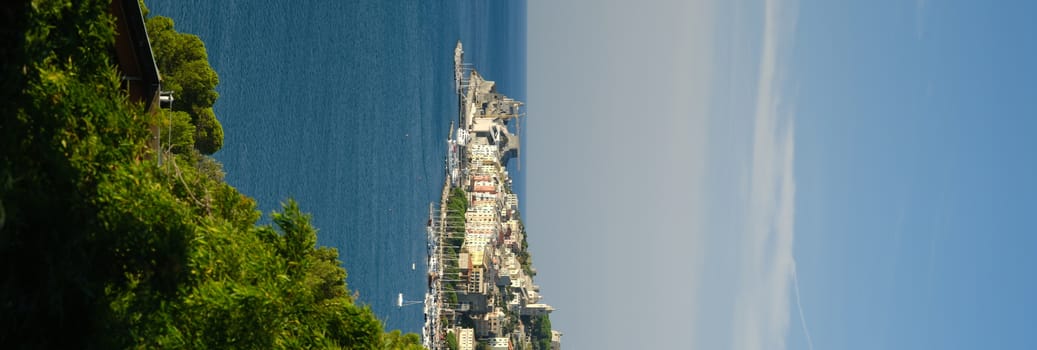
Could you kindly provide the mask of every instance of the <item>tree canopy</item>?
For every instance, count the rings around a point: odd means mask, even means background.
[[[369,308],[357,303],[349,294],[336,250],[316,246],[317,230],[295,201],[287,200],[280,211],[272,214],[272,225],[260,225],[255,201],[224,182],[220,164],[189,145],[192,138],[187,125],[193,111],[182,109],[172,115],[173,147],[168,159],[159,166],[155,150],[149,147],[150,127],[167,121],[145,113],[141,104],[128,101],[110,53],[115,34],[107,0],[71,1],[35,1],[32,6],[6,6],[4,10],[21,12],[11,21],[0,23],[0,37],[7,39],[0,81],[0,254],[0,348],[219,348],[297,348],[420,349],[416,334],[384,333],[382,324]],[[216,96],[199,89],[199,102]]]
[[[156,63],[162,75],[163,89],[174,92],[173,110],[187,112],[191,117],[191,122],[196,128],[195,140],[197,149],[204,154],[212,154],[223,147],[223,130],[212,109],[218,97],[215,87],[219,82],[218,76],[208,61],[208,56],[204,43],[197,35],[176,32],[172,18],[160,16],[150,16],[146,21],[147,30],[151,41]]]

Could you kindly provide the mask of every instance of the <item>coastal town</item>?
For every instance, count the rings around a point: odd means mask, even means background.
[[[499,93],[494,82],[483,78],[478,71],[464,63],[463,46],[459,40],[455,49],[455,88],[460,108],[458,118],[450,128],[445,181],[440,204],[430,204],[427,229],[428,245],[428,291],[424,300],[425,324],[422,331],[423,345],[429,349],[471,350],[480,349],[511,350],[515,349],[532,350],[560,349],[562,332],[551,329],[549,316],[555,308],[542,302],[541,289],[533,282],[536,272],[527,249],[526,233],[520,217],[518,195],[512,191],[512,180],[505,165],[519,154],[520,139],[508,129],[512,124],[517,133],[523,103]],[[404,304],[401,294],[399,304]]]

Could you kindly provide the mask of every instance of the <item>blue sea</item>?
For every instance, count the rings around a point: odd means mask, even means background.
[[[444,178],[445,143],[450,122],[459,112],[453,88],[453,49],[458,38],[463,41],[466,59],[488,79],[497,81],[500,92],[525,101],[526,1],[247,1],[155,0],[146,2],[153,15],[171,16],[178,31],[196,34],[206,43],[209,58],[220,79],[215,111],[225,131],[225,145],[215,156],[224,166],[228,183],[256,199],[266,216],[288,198],[296,199],[304,210],[312,213],[321,245],[336,247],[348,272],[347,285],[386,322],[387,328],[419,333],[423,320],[421,306],[395,307],[397,294],[403,292],[406,300],[421,300],[425,291],[425,226],[429,202],[438,201]],[[511,163],[516,193],[524,195],[524,175]]]

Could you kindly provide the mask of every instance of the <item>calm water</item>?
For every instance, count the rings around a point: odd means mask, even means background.
[[[147,1],[152,13],[173,18],[179,31],[198,34],[207,45],[210,61],[220,76],[219,99],[214,109],[225,130],[225,147],[214,156],[224,164],[228,182],[256,199],[265,214],[277,208],[288,197],[297,199],[319,229],[319,244],[337,247],[349,274],[349,287],[360,293],[360,302],[369,304],[390,328],[419,333],[423,318],[420,306],[396,308],[396,294],[402,292],[407,300],[420,300],[424,292],[424,228],[428,202],[437,201],[443,179],[445,142],[450,120],[458,113],[453,87],[453,47],[459,38],[466,48],[466,61],[471,62],[504,93],[525,101],[525,1],[422,1],[400,2],[366,1]],[[515,189],[524,194],[524,177],[517,173]]]

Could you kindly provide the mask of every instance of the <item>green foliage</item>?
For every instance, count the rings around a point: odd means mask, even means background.
[[[195,133],[195,146],[202,154],[212,154],[222,148],[224,136],[222,126],[216,118],[211,107],[198,109],[197,108],[194,122],[196,126]]]
[[[467,196],[463,189],[459,188],[454,188],[448,198],[447,207],[450,215],[460,215],[463,220],[463,215],[466,211],[469,205],[468,201]]]
[[[547,350],[551,349],[551,339],[552,335],[551,332],[552,328],[549,316],[545,315],[540,315],[533,318],[532,325],[530,332],[534,347],[537,350]]]
[[[108,309],[109,295],[135,289],[144,290],[123,301],[139,310],[153,309],[152,300],[172,297],[185,265],[186,242],[192,231],[185,211],[158,184],[155,168],[137,161],[145,151],[149,122],[139,109],[128,105],[119,87],[119,77],[109,63],[109,48],[115,42],[111,16],[107,15],[108,2],[83,2],[74,6],[57,2],[39,2],[15,16],[24,24],[20,39],[12,42],[3,71],[3,113],[0,120],[0,198],[4,213],[0,232],[0,315],[0,339],[6,347],[52,348],[108,347],[121,345],[125,321]]]
[[[421,350],[425,348],[421,344],[421,340],[419,336],[413,333],[403,334],[398,330],[394,330],[391,332],[383,334],[383,349],[388,350]]]
[[[268,226],[238,231],[228,222],[213,218],[202,223],[204,227],[192,242],[195,248],[190,260],[191,283],[184,291],[183,302],[173,304],[168,313],[173,322],[156,334],[140,338],[152,342],[146,344],[155,347],[218,348],[244,348],[301,347],[379,349],[381,341],[381,324],[368,308],[355,305],[349,297],[344,284],[345,272],[338,266],[337,253],[332,249],[315,247],[316,231],[310,224],[308,215],[302,214],[294,200],[283,205],[283,211],[272,216],[279,232]]]
[[[520,225],[521,235],[522,239],[520,245],[520,249],[516,253],[516,257],[519,262],[521,267],[527,276],[531,276],[531,277],[536,275],[535,271],[532,268],[532,259],[531,255],[528,250],[527,236],[524,225],[519,221]]]
[[[456,258],[456,254],[455,247],[459,247],[463,243],[465,227],[466,223],[464,215],[469,205],[466,193],[460,188],[454,188],[447,200],[447,211],[446,223],[448,227],[453,229],[447,231],[448,235],[445,239],[445,244],[448,249],[449,258]]]
[[[451,331],[447,333],[446,340],[447,345],[449,350],[458,350],[459,347],[457,338],[454,332]]]
[[[224,182],[220,164],[189,146],[194,135],[188,122],[191,111],[179,110],[170,115],[147,116],[139,105],[128,103],[110,58],[114,32],[107,1],[38,1],[5,27],[21,31],[11,51],[1,53],[11,60],[2,68],[0,105],[6,113],[0,115],[0,274],[0,348],[295,348],[420,349],[416,334],[383,333],[381,323],[369,308],[353,303],[345,284],[346,274],[334,249],[316,247],[316,230],[294,201],[289,201],[273,217],[274,226],[256,226],[260,215],[254,201]],[[171,123],[173,155],[159,167],[148,147],[149,126]]]
[[[138,3],[141,9],[142,16],[146,18],[149,16],[150,12],[150,11],[146,6],[146,5],[143,0],[138,0]]]
[[[448,304],[457,304],[458,302],[458,298],[456,292],[452,290],[446,292],[446,296],[445,298]]]
[[[535,350],[546,350],[551,349],[552,326],[548,315],[540,315],[538,316],[521,316],[520,318],[523,324],[526,325],[526,331],[532,342],[532,348]]]
[[[273,213],[272,217],[274,222],[280,227],[284,234],[277,247],[278,252],[286,261],[288,265],[287,273],[292,277],[298,277],[307,266],[310,252],[315,248],[316,240],[316,230],[309,224],[310,216],[301,213],[295,201],[289,200],[287,204],[283,204],[284,212],[280,213]]]
[[[162,133],[162,144],[170,148],[173,153],[189,153],[195,144],[195,128],[191,121],[191,117],[188,113],[180,111],[164,111],[161,113],[168,113],[168,119],[163,122],[163,127],[159,129]]]
[[[195,139],[198,150],[205,154],[212,154],[222,148],[223,140],[223,130],[211,108],[218,97],[215,87],[219,81],[216,73],[209,64],[206,50],[203,42],[195,35],[180,33],[175,30],[173,20],[167,17],[155,16],[147,19],[146,24],[157,65],[163,77],[163,89],[173,91],[175,98],[173,105],[174,110],[187,112],[191,117],[191,121],[196,127]]]
[[[176,102],[174,106],[177,110],[191,111],[200,108],[208,108],[212,106],[218,96],[214,89],[218,82],[218,77],[209,64],[206,50],[204,44],[197,35],[176,32],[173,20],[167,17],[159,16],[153,16],[146,20],[148,33],[151,40],[156,62],[163,75],[163,83],[165,88],[176,91]]]

